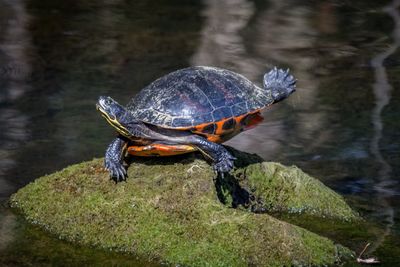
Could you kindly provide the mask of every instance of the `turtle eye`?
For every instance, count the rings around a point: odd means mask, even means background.
[[[105,100],[105,104],[108,105],[112,104],[112,101],[108,98]]]

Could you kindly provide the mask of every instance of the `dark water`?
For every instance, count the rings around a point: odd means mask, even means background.
[[[70,164],[102,156],[107,144],[115,134],[95,110],[94,105],[99,95],[109,95],[124,104],[139,90],[156,78],[176,69],[193,65],[214,65],[237,71],[260,85],[264,71],[275,65],[290,68],[298,80],[298,91],[286,101],[265,112],[266,120],[259,126],[234,138],[228,144],[240,150],[256,153],[266,159],[297,165],[346,197],[367,219],[379,225],[382,233],[364,241],[372,242],[370,254],[378,257],[387,266],[396,266],[400,260],[399,184],[400,160],[400,1],[333,0],[329,1],[269,0],[219,0],[192,1],[184,0],[132,1],[110,0],[0,0],[0,198],[4,204],[11,194],[37,177],[53,172]],[[77,247],[55,239],[26,224],[3,204],[0,214],[0,265],[126,265],[150,266],[148,262],[133,257]],[[365,243],[353,242],[352,249],[360,251]]]

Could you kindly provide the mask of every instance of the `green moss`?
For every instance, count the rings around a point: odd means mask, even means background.
[[[327,239],[297,226],[281,221],[266,214],[255,214],[242,209],[229,208],[232,203],[222,204],[219,200],[224,195],[215,188],[212,169],[204,161],[196,159],[176,159],[159,159],[138,160],[128,168],[128,181],[117,184],[109,180],[108,174],[102,169],[102,160],[99,159],[71,166],[61,171],[38,179],[13,195],[11,199],[11,205],[18,208],[29,221],[40,225],[61,238],[81,244],[135,253],[156,260],[193,266],[244,266],[248,265],[265,266],[316,265],[333,264],[343,256],[350,256],[351,252]],[[315,208],[312,198],[316,196],[312,194],[293,200],[284,194],[294,195],[289,189],[281,190],[279,194],[266,191],[278,189],[271,178],[265,177],[267,184],[263,185],[261,176],[263,172],[277,173],[277,170],[267,170],[269,165],[256,163],[245,167],[249,188],[260,190],[259,198],[263,197],[270,207],[297,207],[301,205]],[[313,190],[325,190],[322,184],[314,181],[305,184]],[[322,196],[341,200],[334,192]],[[231,199],[237,199],[234,193],[225,188],[220,189],[231,194]],[[280,165],[270,165],[279,166],[280,172],[284,173],[284,167]],[[271,195],[276,197],[277,202],[273,203]],[[293,184],[301,183],[300,179]]]
[[[265,207],[272,211],[287,211],[293,213],[306,213],[324,217],[336,218],[346,220],[357,220],[359,217],[346,203],[343,198],[333,191],[325,186],[318,180],[308,175],[295,166],[289,167],[284,166],[278,163],[268,162],[258,164],[254,164],[248,167],[244,171],[239,169],[238,173],[244,173],[247,179],[243,180],[242,186],[249,188],[250,190]]]

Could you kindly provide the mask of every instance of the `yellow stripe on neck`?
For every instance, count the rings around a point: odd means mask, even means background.
[[[103,116],[111,126],[113,126],[118,132],[124,136],[129,138],[133,136],[129,133],[129,132],[119,121],[114,118],[112,118],[106,113],[101,110],[100,110]]]

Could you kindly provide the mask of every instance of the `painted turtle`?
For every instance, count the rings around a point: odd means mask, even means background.
[[[220,144],[244,130],[251,128],[263,120],[259,111],[288,97],[295,89],[296,79],[287,71],[275,68],[264,75],[263,88],[256,86],[243,76],[228,70],[212,67],[199,66],[178,70],[158,79],[143,89],[124,107],[109,97],[100,96],[96,106],[103,116],[119,133],[118,137],[108,146],[105,156],[105,167],[110,173],[111,178],[118,182],[126,179],[127,174],[123,164],[124,157],[128,154],[139,156],[164,156],[191,152],[197,150],[213,161],[214,170],[219,173],[229,172],[233,167],[234,157]]]

